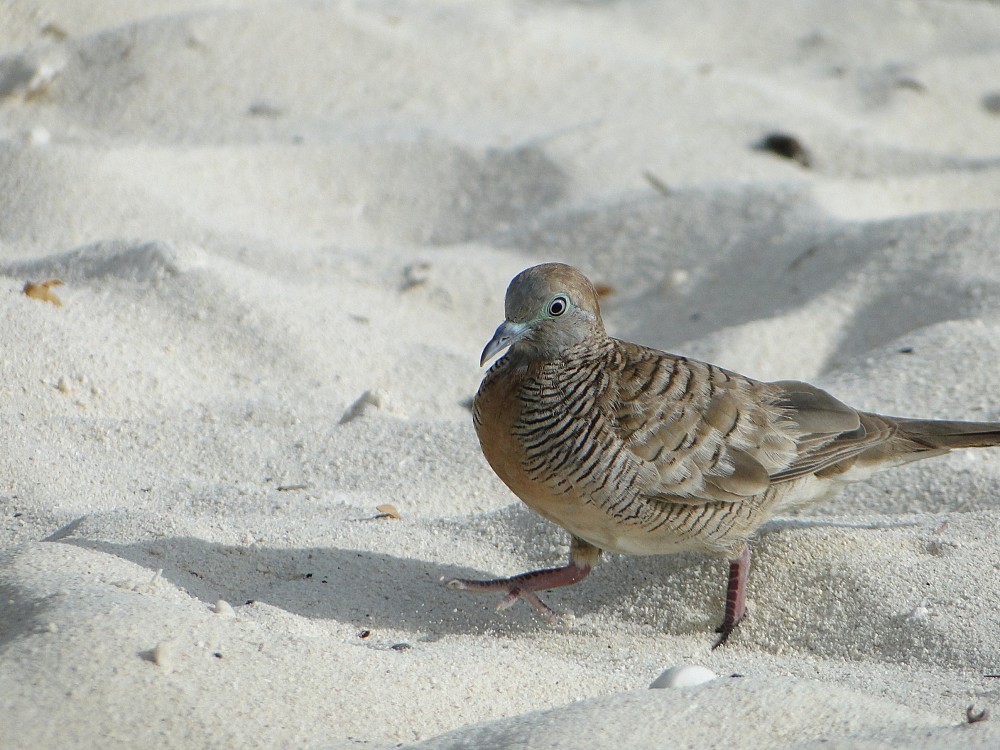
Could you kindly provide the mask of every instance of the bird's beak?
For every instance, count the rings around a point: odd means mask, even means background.
[[[525,323],[514,323],[510,321],[504,321],[496,330],[493,336],[482,352],[480,364],[481,366],[524,336],[529,326]]]

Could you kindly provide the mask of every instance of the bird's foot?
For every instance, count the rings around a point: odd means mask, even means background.
[[[730,561],[729,575],[727,588],[726,607],[723,623],[715,630],[721,635],[711,649],[714,650],[725,644],[734,630],[746,618],[746,589],[750,563],[750,556],[749,547],[744,545],[740,553],[739,557]]]
[[[498,610],[506,609],[521,599],[532,605],[550,625],[565,624],[573,619],[565,616],[545,603],[535,592],[574,584],[586,577],[590,571],[590,566],[580,566],[572,563],[563,567],[533,571],[506,578],[485,580],[465,579],[453,579],[445,581],[444,585],[449,589],[479,592],[504,592],[505,596],[497,606]]]
[[[748,614],[744,611],[743,615],[737,620],[729,622],[728,617],[720,626],[716,627],[714,632],[718,633],[719,637],[710,650],[714,650],[727,643],[730,636],[741,623],[748,618]]]

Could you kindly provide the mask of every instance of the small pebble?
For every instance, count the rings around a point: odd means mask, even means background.
[[[262,101],[251,103],[248,109],[248,114],[255,117],[274,118],[280,117],[284,113],[282,109],[268,102]]]
[[[63,61],[54,61],[50,63],[42,63],[37,66],[31,79],[28,83],[25,95],[28,99],[43,93],[51,86],[53,82],[60,74],[64,65]]]
[[[666,291],[672,291],[685,292],[689,290],[691,283],[691,276],[690,272],[684,269],[673,269],[665,280],[663,285]]]
[[[414,287],[425,284],[430,280],[431,272],[431,264],[426,262],[418,262],[406,266],[403,270],[404,281],[403,282],[402,291],[406,291]]]
[[[214,613],[223,617],[231,617],[235,615],[235,611],[231,605],[224,600],[220,599],[214,604],[213,611]]]
[[[69,34],[64,29],[54,22],[46,22],[40,30],[42,34],[51,38],[57,41],[63,41],[68,38]]]
[[[151,653],[151,658],[153,663],[165,670],[170,671],[175,661],[175,648],[173,643],[169,641],[164,641],[157,645]]]
[[[665,182],[652,172],[648,171],[644,171],[643,176],[651,186],[658,192],[665,196],[670,196],[672,192],[671,188]]]
[[[712,671],[700,665],[680,665],[669,668],[659,675],[650,685],[651,689],[692,687],[715,679],[719,676]]]
[[[412,646],[407,643],[403,642],[401,643],[397,643],[390,646],[390,649],[397,651],[406,651],[412,649]]]
[[[798,162],[802,167],[810,167],[812,163],[811,155],[804,145],[796,137],[786,133],[776,132],[767,135],[754,147],[758,150],[767,151],[779,156]]]

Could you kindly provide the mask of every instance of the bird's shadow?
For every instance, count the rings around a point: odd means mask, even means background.
[[[490,578],[498,574],[429,560],[395,556],[381,552],[333,547],[274,548],[260,545],[226,545],[189,537],[168,537],[124,543],[70,536],[56,540],[128,560],[159,575],[209,606],[221,598],[236,607],[266,604],[296,616],[354,624],[359,629],[405,631],[418,641],[432,641],[447,635],[488,635],[504,637],[534,637],[552,630],[526,603],[500,613],[495,610],[500,594],[475,594],[446,589],[441,582],[454,577]],[[714,641],[714,627],[721,621],[726,585],[726,561],[704,554],[684,553],[649,557],[607,556],[588,579],[574,586],[544,594],[545,600],[559,610],[573,610],[578,620],[596,614],[666,635],[703,637],[707,646]],[[786,535],[806,533],[809,527],[840,526],[836,521],[818,518],[774,523],[763,529],[755,545],[755,558],[766,567],[777,565],[789,541]],[[810,622],[823,622],[826,600],[845,587],[854,590],[855,582],[819,571],[815,581],[806,581],[800,586],[825,591],[812,602],[813,612],[800,615]],[[530,517],[526,508],[505,520],[511,540],[518,539],[517,527]],[[767,627],[776,616],[769,605],[759,613],[761,627]],[[771,602],[776,596],[757,589],[758,602]],[[561,561],[533,560],[530,567],[546,567]],[[906,522],[870,525],[872,529],[912,525]],[[563,533],[554,527],[542,535]],[[869,609],[878,612],[877,602]]]
[[[455,577],[492,578],[496,573],[377,552],[332,547],[278,548],[219,544],[191,537],[168,537],[125,544],[70,536],[57,541],[120,557],[159,575],[209,606],[221,598],[235,607],[268,604],[295,615],[355,624],[359,628],[386,628],[440,635],[489,633],[513,636],[547,631],[551,628],[527,604],[497,613],[500,594],[475,594],[447,589],[442,581]],[[675,555],[644,559],[612,557],[587,580],[575,586],[546,594],[546,600],[557,608],[571,608],[577,617],[642,600],[657,583],[673,578],[713,581],[714,597],[724,594],[724,562],[700,555]],[[678,610],[671,614],[669,602],[660,616],[669,621],[672,614],[684,624],[676,633],[706,631],[721,617],[721,600],[707,597],[677,603]],[[704,610],[703,618],[691,623],[689,614],[691,607]]]

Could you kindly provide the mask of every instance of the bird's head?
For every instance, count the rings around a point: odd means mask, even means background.
[[[571,347],[593,338],[605,336],[597,295],[590,281],[577,269],[563,263],[545,263],[524,270],[511,281],[505,297],[505,319],[483,351],[481,365],[510,346],[511,352],[530,360],[559,358]]]

